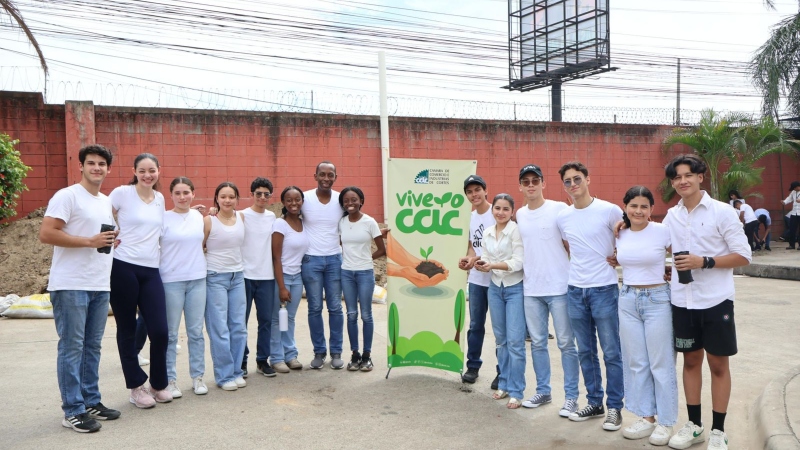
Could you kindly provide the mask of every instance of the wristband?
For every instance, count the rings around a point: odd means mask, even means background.
[[[703,261],[701,269],[706,269],[708,266],[708,257],[703,256]]]
[[[714,268],[715,265],[715,261],[713,257],[707,257],[708,262],[707,263],[707,268],[710,269]]]

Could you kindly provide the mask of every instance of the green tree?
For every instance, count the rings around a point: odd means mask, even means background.
[[[19,153],[14,147],[20,141],[11,139],[8,135],[0,133],[0,220],[7,219],[15,216],[16,212],[17,200],[21,191],[29,190],[23,182],[31,168],[23,164]]]
[[[12,20],[12,24],[15,23],[24,33],[36,52],[39,58],[41,67],[47,77],[48,72],[48,67],[38,42],[32,32],[26,24],[19,10],[12,0],[0,0],[0,10],[4,11]]]
[[[779,110],[782,97],[786,97],[788,110],[793,117],[800,117],[800,67],[798,63],[800,59],[800,13],[786,17],[774,26],[768,39],[754,54],[749,64],[749,70],[755,86],[762,92],[762,109],[764,114],[776,117]],[[769,9],[774,9],[774,0],[763,0]]]
[[[454,320],[456,331],[455,335],[454,340],[457,344],[460,344],[460,334],[464,326],[465,321],[466,303],[465,294],[463,289],[459,289],[456,299],[455,303],[454,312]]]
[[[388,325],[388,336],[392,349],[391,355],[395,355],[399,336],[399,315],[396,303],[391,303],[389,310]]]

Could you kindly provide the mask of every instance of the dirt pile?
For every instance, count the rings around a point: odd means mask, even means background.
[[[50,266],[53,252],[52,246],[41,244],[38,239],[39,231],[45,209],[41,208],[32,212],[25,218],[12,222],[6,226],[0,228],[0,296],[15,294],[22,296],[46,292]]]

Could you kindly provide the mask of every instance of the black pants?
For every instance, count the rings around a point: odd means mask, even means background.
[[[147,328],[144,322],[144,320],[141,314],[137,314],[137,318],[135,336],[135,343],[137,351],[137,354],[141,352],[146,342],[147,336]]]
[[[755,249],[756,244],[755,239],[755,234],[758,229],[759,224],[758,220],[744,224],[744,231],[751,249],[751,250]]]
[[[138,351],[136,345],[136,315],[137,307],[144,320],[150,341],[150,383],[155,390],[163,390],[168,386],[166,359],[168,336],[164,288],[158,269],[141,266],[114,259],[111,274],[111,289],[110,302],[117,326],[117,344],[126,385],[130,389],[138,387],[145,383],[148,377],[138,364]]]
[[[793,216],[789,216],[789,224],[787,241],[788,241],[791,247],[795,247],[795,245],[798,240],[798,228],[800,225],[800,216],[796,215],[791,215]]]

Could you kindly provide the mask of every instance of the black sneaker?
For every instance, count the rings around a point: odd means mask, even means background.
[[[86,412],[90,418],[97,420],[114,420],[120,417],[121,413],[119,411],[115,410],[105,407],[101,402],[97,404],[86,408]]]
[[[373,363],[371,359],[369,352],[365,352],[361,359],[360,368],[361,371],[368,372],[373,370]]]
[[[468,370],[462,376],[462,382],[472,384],[474,384],[479,376],[479,369],[475,368],[468,368]]]
[[[360,370],[361,366],[361,354],[357,351],[353,351],[352,354],[350,362],[347,365],[347,370],[350,371],[356,371]]]
[[[795,250],[795,246],[788,246],[790,247],[786,247],[786,250]]]
[[[492,390],[498,390],[499,378],[499,373],[498,373],[492,382],[490,388]]]
[[[603,405],[588,405],[580,410],[570,415],[569,419],[576,422],[585,421],[592,418],[600,418],[605,416],[605,411]]]
[[[267,361],[257,361],[257,372],[267,377],[276,377],[276,372],[270,365]]]
[[[241,368],[243,372],[242,378],[246,378],[248,377],[247,363],[245,362],[243,362]]]
[[[604,430],[611,431],[618,431],[621,427],[622,421],[621,410],[613,408],[609,408],[608,413],[602,427]]]
[[[74,416],[65,417],[62,421],[62,427],[71,428],[77,432],[82,433],[89,433],[98,431],[101,427],[100,423],[88,416],[88,412]]]

